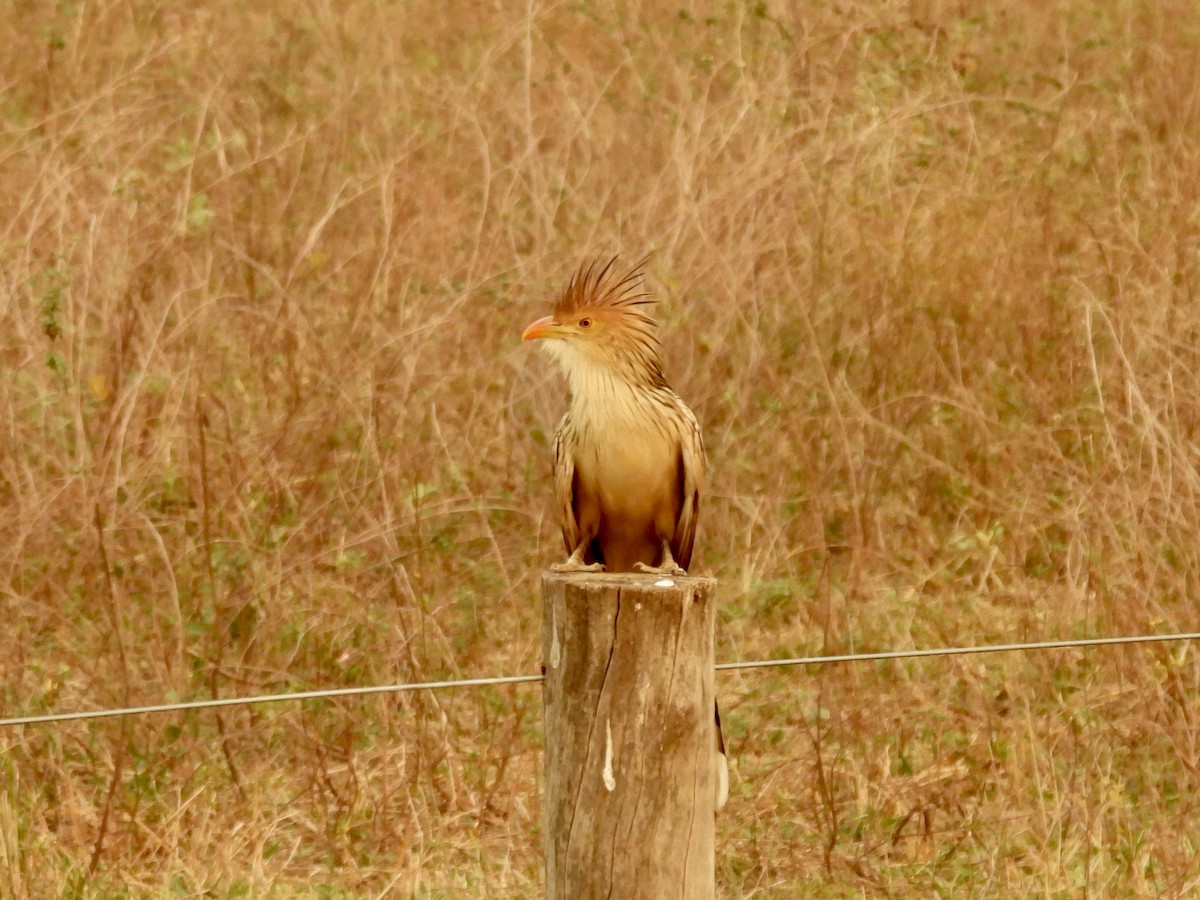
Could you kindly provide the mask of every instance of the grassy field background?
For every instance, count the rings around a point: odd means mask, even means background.
[[[712,464],[694,570],[721,578],[719,659],[1189,630],[1200,627],[1200,6],[1189,0],[760,3],[188,2],[181,0],[14,0],[0,19],[0,686],[3,715],[538,670],[538,572],[561,554],[549,493],[549,436],[565,402],[562,379],[518,336],[585,257],[652,253],[647,282],[660,295],[669,377],[703,422]],[[723,674],[718,681],[734,768],[731,803],[717,825],[721,897],[1184,896],[1200,887],[1200,656],[1188,644]],[[16,897],[540,897],[540,695],[536,686],[284,704],[0,732],[0,894]]]

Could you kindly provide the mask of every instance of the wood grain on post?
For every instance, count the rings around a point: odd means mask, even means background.
[[[715,579],[628,574],[544,574],[543,579],[546,850],[546,896],[552,900],[587,900],[591,898],[712,900],[714,894],[715,768],[713,643]]]

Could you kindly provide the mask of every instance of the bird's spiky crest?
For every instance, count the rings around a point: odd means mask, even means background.
[[[613,270],[618,257],[613,256],[604,264],[598,259],[582,264],[557,299],[554,311],[556,316],[568,316],[584,309],[604,309],[627,310],[647,319],[652,326],[654,321],[636,307],[653,305],[657,300],[641,286],[645,264],[650,256],[641,258],[626,272],[618,276]]]
[[[605,263],[597,259],[582,265],[556,300],[555,319],[564,323],[583,315],[594,315],[609,322],[605,332],[586,342],[591,346],[586,355],[630,382],[651,385],[665,385],[662,368],[656,321],[646,310],[658,301],[643,287],[644,266],[649,257],[644,257],[622,274],[614,272],[615,255]]]

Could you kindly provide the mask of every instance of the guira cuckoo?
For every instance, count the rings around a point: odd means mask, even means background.
[[[556,571],[644,572],[684,576],[691,561],[705,467],[703,442],[697,418],[664,378],[655,321],[647,312],[655,300],[642,286],[643,260],[621,274],[614,270],[615,257],[603,265],[598,261],[583,264],[557,298],[553,313],[528,325],[521,339],[540,339],[564,370],[570,386],[570,404],[555,434],[554,479],[562,533],[569,557],[552,568]],[[717,809],[724,805],[729,781],[718,713],[715,709],[719,754]]]

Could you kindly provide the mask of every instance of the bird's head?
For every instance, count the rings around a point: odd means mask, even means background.
[[[605,264],[595,261],[582,265],[556,300],[554,313],[530,324],[522,334],[522,340],[542,340],[546,349],[559,360],[570,375],[579,374],[582,369],[600,368],[605,374],[637,382],[662,382],[660,348],[656,333],[656,323],[646,310],[656,301],[642,287],[643,259],[623,274],[614,273],[615,256]]]

